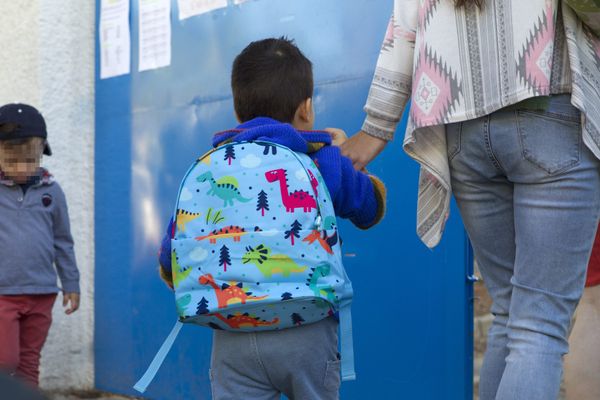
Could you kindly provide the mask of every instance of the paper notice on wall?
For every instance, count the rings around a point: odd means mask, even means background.
[[[227,0],[178,0],[179,18],[181,20],[197,15],[206,13],[212,11],[216,9],[227,7]]]
[[[170,19],[171,9],[171,5],[170,0],[139,0],[139,71],[154,69],[170,65],[171,61],[171,23]]]
[[[100,78],[103,79],[130,73],[130,37],[129,14],[129,0],[102,0],[100,11],[99,34],[100,60]]]

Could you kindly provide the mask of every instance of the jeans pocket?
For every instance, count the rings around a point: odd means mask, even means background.
[[[338,391],[341,384],[341,373],[340,375],[341,361],[339,360],[334,360],[330,361],[327,361],[327,365],[325,374],[324,379],[324,387],[329,390],[334,391]]]
[[[448,161],[452,161],[453,158],[460,152],[461,148],[461,140],[462,128],[463,124],[460,122],[446,125],[446,137],[447,145]]]
[[[526,160],[552,175],[562,172],[578,164],[580,160],[580,156],[582,136],[580,121],[572,116],[560,115],[554,113],[530,111],[517,111],[517,118],[522,155]]]

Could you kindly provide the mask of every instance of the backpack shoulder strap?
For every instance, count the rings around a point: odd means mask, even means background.
[[[143,394],[154,378],[159,369],[171,348],[183,324],[178,320],[158,351],[142,378],[132,387],[137,391]]]
[[[343,381],[349,381],[357,379],[354,366],[354,357],[353,340],[352,323],[350,303],[342,305],[339,310],[340,328],[340,339],[341,361],[341,376]]]

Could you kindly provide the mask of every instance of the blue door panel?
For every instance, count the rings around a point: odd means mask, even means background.
[[[274,36],[292,37],[314,64],[316,127],[340,127],[350,134],[360,129],[364,116],[363,107],[392,5],[392,0],[255,0],[180,21],[173,0],[172,66],[137,73],[137,1],[132,2],[132,74],[120,77],[96,81],[96,241],[95,348],[96,386],[104,390],[134,395],[131,385],[140,377],[176,321],[173,296],[158,277],[157,250],[173,208],[180,180],[194,159],[209,149],[213,133],[236,125],[229,83],[232,59],[251,41]],[[353,310],[357,381],[342,384],[342,398],[470,399],[471,395],[471,289],[466,280],[471,258],[465,234],[455,209],[441,244],[432,252],[417,239],[415,219],[418,165],[404,154],[401,147],[404,123],[396,138],[368,168],[388,184],[388,206],[385,221],[368,231],[359,231],[346,222],[341,223],[345,265],[356,289]],[[208,377],[211,331],[186,325],[146,395],[153,399],[210,399],[210,385]]]

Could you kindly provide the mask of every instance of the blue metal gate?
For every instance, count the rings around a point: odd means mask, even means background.
[[[230,0],[229,7],[180,21],[173,1],[171,67],[137,73],[137,1],[131,2],[132,74],[100,81],[98,67],[96,75],[96,222],[96,306],[95,351],[96,385],[99,389],[135,395],[131,387],[147,366],[175,321],[174,300],[157,275],[156,251],[173,206],[179,182],[190,163],[208,148],[211,133],[236,125],[228,79],[233,58],[252,40],[284,35],[294,39],[305,54],[314,62],[316,127],[341,127],[351,134],[360,128],[364,115],[362,110],[392,5],[392,0],[255,0],[236,5]],[[401,151],[402,126],[396,139],[369,168],[386,181],[390,193],[386,221],[368,232],[360,232],[343,223],[345,263],[355,288],[354,320],[357,381],[342,384],[342,399],[471,399],[472,335],[471,289],[465,278],[470,272],[471,259],[466,237],[455,208],[441,245],[432,252],[420,243],[415,233],[415,218],[418,166]],[[200,327],[186,326],[146,396],[155,399],[210,399],[208,371],[211,331]],[[367,309],[367,304],[378,304],[376,309]]]

